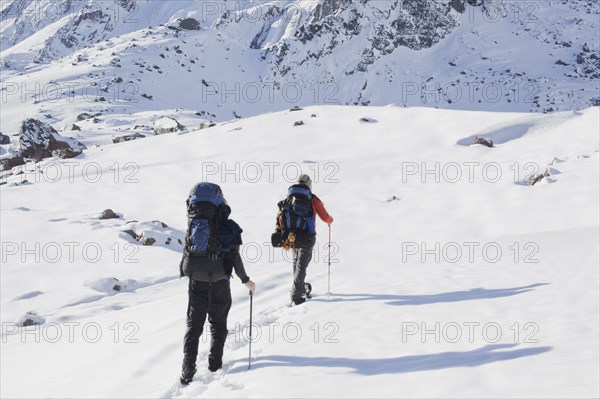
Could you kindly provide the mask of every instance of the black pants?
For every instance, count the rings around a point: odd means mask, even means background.
[[[313,249],[317,238],[313,235],[306,238],[305,243],[302,247],[293,249],[293,283],[291,291],[291,300],[296,302],[300,301],[305,291],[305,279],[308,266],[312,258]]]
[[[187,311],[187,327],[184,339],[184,357],[183,368],[195,367],[198,351],[199,339],[203,332],[204,325],[207,314],[211,332],[211,341],[209,359],[209,365],[221,368],[224,345],[228,334],[227,323],[227,318],[232,302],[229,280],[221,280],[211,283],[189,279],[188,295],[189,299]]]

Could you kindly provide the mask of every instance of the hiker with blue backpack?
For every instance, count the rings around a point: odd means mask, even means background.
[[[330,226],[334,221],[325,208],[322,201],[312,192],[312,180],[308,175],[302,174],[295,184],[288,188],[288,197],[278,203],[279,210],[276,223],[276,231],[272,236],[272,244],[276,247],[282,247],[287,250],[292,249],[293,253],[293,283],[290,295],[293,306],[304,303],[310,296],[311,286],[305,282],[307,268],[312,258],[312,254],[316,239],[315,214]]]
[[[184,358],[182,368],[181,383],[185,385],[190,383],[195,373],[199,342],[207,315],[211,332],[210,352],[208,358],[208,368],[212,373],[222,368],[223,349],[228,334],[227,319],[232,302],[230,283],[233,270],[253,296],[256,288],[255,283],[247,276],[239,250],[242,241],[241,236],[242,230],[236,222],[229,218],[231,211],[219,186],[213,183],[201,182],[193,187],[187,200],[188,226],[186,235],[184,252],[180,266],[180,275],[189,277],[186,328],[184,340]]]

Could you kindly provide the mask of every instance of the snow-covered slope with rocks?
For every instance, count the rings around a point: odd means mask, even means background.
[[[546,1],[524,2],[478,1],[348,1],[342,0],[239,2],[209,1],[11,1],[3,2],[1,68],[2,119],[0,131],[14,135],[24,115],[36,118],[46,115],[61,128],[81,112],[129,114],[140,112],[182,109],[198,114],[194,125],[203,120],[223,121],[299,105],[320,104],[386,105],[391,103],[457,109],[481,109],[505,111],[548,111],[586,108],[600,102],[599,3],[588,1]],[[185,20],[199,24],[181,24]]]
[[[2,339],[0,366],[3,397],[599,397],[599,268],[599,108],[551,114],[477,112],[397,107],[316,106],[238,120],[209,129],[168,134],[86,150],[80,157],[68,160],[50,160],[2,174],[1,198],[2,264],[0,271]],[[201,179],[219,183],[233,211],[232,216],[244,229],[242,253],[248,273],[259,287],[254,299],[252,369],[248,371],[248,293],[238,279],[232,282],[233,304],[223,370],[213,375],[206,370],[207,340],[202,340],[197,375],[189,388],[179,386],[187,295],[187,280],[177,278],[186,223],[185,202],[190,188]],[[327,227],[317,221],[318,241],[308,273],[315,298],[299,307],[287,308],[292,273],[288,254],[269,247],[277,203],[301,171],[312,175],[314,189],[336,220],[332,226],[331,296],[327,297]],[[494,148],[470,144],[476,135],[494,141]],[[531,174],[546,176],[533,186],[525,184]]]

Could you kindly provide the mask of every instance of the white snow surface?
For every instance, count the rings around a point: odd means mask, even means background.
[[[90,148],[74,160],[47,160],[19,175],[2,172],[1,200],[2,264],[0,271],[2,340],[1,345],[1,397],[599,397],[599,387],[599,152],[600,108],[547,114],[443,110],[389,106],[380,107],[314,106],[238,119],[206,129]],[[248,370],[249,295],[237,277],[232,283],[233,306],[229,316],[230,335],[225,348],[224,369],[212,375],[207,369],[208,339],[201,339],[197,376],[187,388],[179,385],[187,296],[187,279],[177,278],[182,247],[177,242],[186,230],[185,200],[193,184],[204,179],[220,184],[237,222],[244,228],[242,253],[248,273],[258,286],[253,302],[252,368]],[[289,254],[269,248],[278,202],[300,172],[313,176],[313,188],[332,215],[331,296],[327,296],[327,225],[317,221],[318,240],[306,280],[312,283],[314,298],[301,306],[287,307],[292,276]],[[158,240],[147,247],[123,231],[130,229]],[[521,183],[531,175],[549,169],[550,175],[533,186]],[[82,140],[85,144],[108,144],[101,131]],[[106,121],[114,126],[137,123],[136,115]],[[494,140],[495,148],[468,144],[477,136]],[[121,217],[100,221],[99,213],[111,207]],[[28,316],[40,325],[19,328]],[[145,117],[148,125],[156,118],[153,111]]]

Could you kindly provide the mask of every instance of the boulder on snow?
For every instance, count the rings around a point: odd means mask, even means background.
[[[199,124],[199,128],[200,130],[216,126],[216,123],[211,121],[204,121],[206,122],[202,122]]]
[[[19,156],[14,157],[2,159],[0,162],[0,166],[2,167],[2,170],[9,170],[17,166],[24,165],[25,161],[23,157]]]
[[[111,209],[105,209],[101,214],[100,219],[112,219],[119,218],[119,216]]]
[[[64,130],[67,131],[81,131],[81,127],[76,124],[71,124],[67,126],[66,126]]]
[[[85,287],[86,286],[96,291],[110,295],[113,295],[119,292],[127,290],[129,283],[134,284],[136,281],[130,280],[122,281],[114,277],[109,277],[107,278],[103,278],[85,283]]]
[[[186,130],[185,126],[181,125],[178,121],[173,118],[169,117],[164,117],[159,119],[154,122],[153,130],[156,135],[177,132]]]
[[[171,246],[176,242],[182,246],[185,239],[185,233],[169,227],[166,223],[158,220],[154,220],[147,222],[140,222],[133,220],[125,223],[120,229],[121,232],[127,234],[123,238],[129,238],[126,236],[130,236],[137,241],[146,246],[160,246],[167,245]]]
[[[81,154],[82,150],[86,148],[82,143],[72,138],[63,137],[51,126],[38,120],[32,118],[28,118],[22,122],[20,130],[20,136],[19,140],[20,148],[20,155],[25,158],[32,158],[38,160],[54,156],[71,158],[77,155]]]
[[[304,125],[304,122],[302,121],[296,121],[293,126],[300,126]]]
[[[192,18],[185,18],[179,22],[179,27],[184,30],[199,30],[200,28],[200,24],[196,19]]]
[[[141,238],[140,236],[140,243],[141,241],[144,246],[151,246],[156,243],[156,239],[152,237],[146,237],[142,236]]]
[[[126,288],[126,284],[116,278],[113,278],[114,282],[114,284],[112,288],[115,291],[119,292]]]
[[[57,157],[63,159],[68,159],[73,158],[81,154],[81,150],[77,150],[72,148],[66,148],[64,149],[53,150],[52,152],[52,157]]]
[[[294,112],[295,111],[300,111],[304,109],[298,106],[295,106],[293,107],[288,111],[290,111]]]
[[[10,144],[10,137],[1,133],[0,134],[0,145],[5,145]]]
[[[465,6],[464,0],[452,0],[449,2],[449,6],[459,13],[464,13],[466,9]]]
[[[94,115],[87,113],[84,112],[84,113],[79,114],[76,118],[77,121],[82,121],[93,118],[93,117],[97,115]]]
[[[26,327],[30,326],[41,325],[45,323],[45,319],[41,317],[34,312],[29,311],[31,312],[27,312],[24,316],[20,317],[16,324],[21,327]]]
[[[537,174],[539,175],[533,174],[527,180],[528,185],[534,186],[537,183],[543,179],[545,178],[544,174]]]
[[[377,123],[377,120],[373,119],[374,118],[365,117],[361,117],[359,120],[359,122],[364,123]]]
[[[473,143],[474,144],[478,144],[486,146],[491,148],[492,146],[493,148],[493,141],[480,137],[475,137]]]
[[[113,139],[113,143],[118,143],[135,140],[141,138],[145,138],[146,136],[139,133],[134,133],[132,134],[119,137]]]

